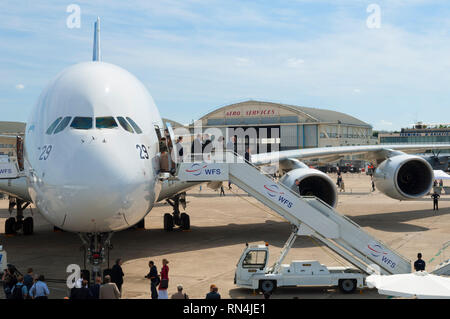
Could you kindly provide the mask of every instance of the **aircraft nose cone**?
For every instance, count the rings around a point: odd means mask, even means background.
[[[141,220],[145,215],[153,202],[152,191],[154,182],[149,173],[145,168],[133,165],[135,161],[126,150],[118,156],[113,150],[113,146],[106,146],[101,142],[96,144],[82,145],[66,159],[67,165],[53,176],[56,183],[48,188],[47,194],[51,199],[51,210],[59,212],[59,216],[65,215],[62,221],[60,217],[58,227],[71,231],[80,232],[102,232],[118,230],[130,227]]]

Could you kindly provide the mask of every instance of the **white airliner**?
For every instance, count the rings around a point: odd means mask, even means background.
[[[140,224],[158,200],[172,200],[175,215],[165,214],[165,229],[171,229],[174,223],[188,229],[190,224],[188,214],[180,214],[178,204],[183,202],[183,194],[193,183],[160,181],[160,168],[159,135],[164,128],[158,109],[146,88],[136,77],[120,67],[100,61],[99,27],[97,19],[95,33],[93,61],[77,64],[64,70],[43,90],[28,120],[25,134],[24,177],[0,180],[0,190],[17,198],[17,217],[8,219],[5,232],[14,232],[21,228],[25,234],[33,233],[33,219],[29,217],[23,220],[23,203],[33,202],[45,219],[60,229],[80,234],[89,251],[91,264],[101,262],[112,233]],[[283,170],[288,171],[281,181],[295,188],[295,179],[304,183],[305,193],[322,198],[331,205],[336,206],[336,188],[333,181],[325,174],[307,167],[297,159],[306,158],[327,158],[331,156],[350,154],[363,154],[379,164],[375,176],[378,189],[393,198],[408,199],[424,196],[430,190],[433,180],[433,170],[425,160],[399,151],[414,152],[438,148],[450,149],[448,145],[381,145],[310,149],[261,154],[252,157],[252,162],[257,165],[267,164],[273,156],[280,157]]]

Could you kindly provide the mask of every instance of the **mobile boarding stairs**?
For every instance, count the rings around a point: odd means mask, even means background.
[[[222,156],[211,155],[211,159],[206,162],[191,162],[178,164],[176,178],[182,181],[200,182],[223,181],[229,181],[242,189],[285,219],[293,225],[297,235],[306,235],[315,238],[364,273],[368,274],[376,271],[384,275],[407,273],[411,273],[411,261],[406,258],[369,234],[348,218],[340,214],[323,201],[315,197],[303,197],[286,186],[261,173],[259,169],[246,161],[241,157],[233,153],[225,152],[226,162]]]

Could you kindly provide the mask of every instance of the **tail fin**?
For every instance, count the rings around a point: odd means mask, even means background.
[[[93,61],[101,61],[100,50],[100,19],[101,18],[97,17],[97,21],[95,22],[94,29],[95,27],[94,34],[93,54]]]

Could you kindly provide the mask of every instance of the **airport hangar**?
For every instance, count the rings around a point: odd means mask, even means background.
[[[239,128],[256,128],[258,144],[267,144],[267,152],[274,150],[286,150],[307,148],[341,146],[378,144],[378,139],[372,136],[372,126],[354,117],[337,111],[269,102],[250,100],[221,107],[207,114],[199,119],[202,124],[203,131],[209,128],[220,128],[224,137],[228,128],[234,129]],[[267,136],[260,136],[260,130],[266,128]],[[271,128],[276,130],[278,136],[271,137]],[[190,124],[189,129],[194,135],[194,124]],[[278,144],[274,148],[272,144]],[[238,140],[238,144],[243,142]]]

